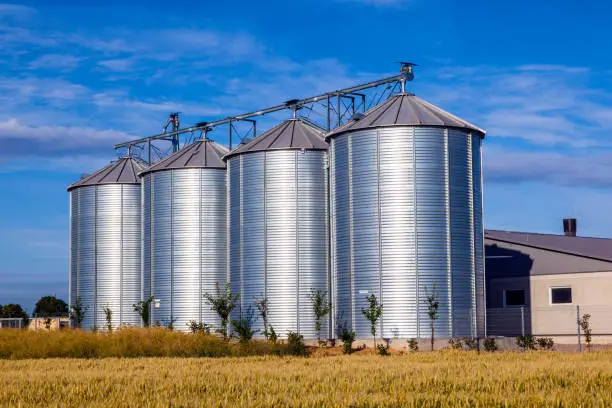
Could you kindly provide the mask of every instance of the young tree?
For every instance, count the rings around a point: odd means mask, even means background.
[[[587,345],[587,350],[591,352],[592,333],[592,329],[590,323],[591,314],[584,314],[580,320],[579,321],[580,326],[582,329],[584,333],[585,339],[585,341]]]
[[[88,306],[83,306],[81,299],[78,295],[73,305],[71,305],[71,309],[70,316],[71,319],[74,323],[77,328],[81,328],[82,323],[84,319]]]
[[[107,329],[110,332],[112,332],[112,315],[113,313],[111,309],[107,306],[106,305],[103,309],[103,311],[105,315],[105,317]]]
[[[327,292],[323,291],[319,289],[317,290],[311,289],[309,296],[312,303],[314,313],[316,318],[315,323],[315,328],[317,332],[318,343],[321,341],[321,320],[330,312],[331,306],[331,302],[327,302]]]
[[[363,307],[361,310],[362,313],[370,323],[370,331],[374,339],[374,346],[376,349],[376,325],[378,321],[382,315],[383,309],[383,305],[379,303],[375,295],[371,293],[371,295],[365,297],[368,303],[368,308],[364,309]]]
[[[240,297],[239,293],[234,296],[231,292],[230,284],[226,283],[222,289],[217,281],[216,286],[216,293],[213,295],[206,293],[203,296],[206,302],[210,305],[211,309],[217,313],[221,319],[222,333],[225,340],[228,340],[228,324],[230,315]]]
[[[140,301],[137,303],[132,305],[134,312],[138,313],[142,320],[144,327],[149,327],[150,323],[150,317],[151,305],[154,300],[153,295],[144,301]]]
[[[244,344],[249,342],[257,331],[252,329],[252,325],[254,320],[254,312],[250,305],[245,315],[241,315],[239,320],[230,320],[234,331],[238,337],[240,342]]]
[[[262,294],[260,298],[255,298],[255,304],[262,319],[264,327],[263,334],[268,341],[270,338],[270,333],[268,330],[268,299]]]
[[[427,314],[430,320],[431,336],[431,350],[434,351],[434,346],[435,332],[434,323],[439,317],[439,302],[436,295],[435,290],[435,286],[431,293],[428,294],[425,300],[428,310]]]

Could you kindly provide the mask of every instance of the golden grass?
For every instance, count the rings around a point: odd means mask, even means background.
[[[288,406],[341,406],[484,407],[522,407],[549,406],[558,407],[591,406],[612,407],[612,351],[577,354],[546,352],[476,354],[472,352],[445,351],[390,356],[359,355],[312,358],[279,357],[207,358],[60,359],[0,361],[0,405],[27,406],[134,406],[212,406],[235,407]]]
[[[77,330],[47,331],[46,330],[30,331],[5,329],[0,331],[0,359],[59,358],[94,358],[117,357],[217,357],[277,354],[282,355],[290,353],[287,345],[281,344],[273,345],[262,341],[252,342],[246,345],[225,342],[220,337],[202,334],[190,334],[159,328],[143,329],[131,328],[118,330],[111,333],[95,333]]]

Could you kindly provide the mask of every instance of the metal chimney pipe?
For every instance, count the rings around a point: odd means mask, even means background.
[[[571,237],[575,237],[577,233],[577,220],[574,218],[567,218],[563,219],[563,225],[564,235],[567,236]]]

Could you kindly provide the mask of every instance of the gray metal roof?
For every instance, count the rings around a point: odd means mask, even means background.
[[[140,180],[137,174],[146,169],[144,165],[131,157],[124,157],[112,162],[108,165],[88,176],[70,185],[67,189],[68,191],[80,187],[107,184],[139,184]]]
[[[209,139],[201,139],[176,152],[146,169],[139,176],[152,172],[175,169],[186,168],[205,168],[226,169],[226,164],[222,159],[223,155],[227,154],[229,150]]]
[[[240,145],[224,157],[224,160],[236,155],[246,153],[274,150],[296,149],[317,150],[328,150],[328,145],[324,139],[323,133],[314,127],[299,119],[289,119],[272,128],[244,144]]]
[[[578,237],[574,237],[562,235],[516,232],[492,230],[485,230],[485,239],[531,247],[578,256],[594,259],[612,262],[612,239],[604,238]]]
[[[336,129],[327,136],[327,140],[336,135],[341,133],[376,127],[399,126],[428,126],[456,128],[479,133],[484,137],[485,131],[468,122],[463,120],[412,94],[408,93],[401,93],[392,96],[384,102],[372,108],[359,118],[355,119]]]

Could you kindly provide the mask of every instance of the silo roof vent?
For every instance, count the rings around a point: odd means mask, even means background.
[[[90,175],[68,186],[67,190],[69,191],[75,188],[89,186],[107,184],[139,184],[140,180],[138,174],[146,168],[146,166],[132,157],[124,157],[110,163],[106,166]]]
[[[333,131],[327,136],[327,140],[337,134],[369,128],[395,126],[429,126],[438,127],[455,128],[478,133],[484,137],[486,131],[456,116],[451,114],[432,104],[410,93],[401,93],[392,96],[384,102],[374,107],[361,116],[352,118],[352,120],[344,125],[339,127]]]

